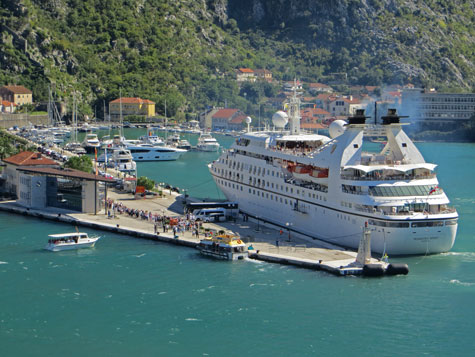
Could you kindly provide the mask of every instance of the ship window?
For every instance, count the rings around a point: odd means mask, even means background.
[[[402,147],[405,147],[403,148],[407,147],[407,144],[406,143],[402,143]]]
[[[353,146],[354,148],[358,148],[358,144],[354,144]]]
[[[455,219],[456,220],[451,220],[445,221],[445,224],[446,226],[451,225],[455,225],[457,224],[457,220]]]

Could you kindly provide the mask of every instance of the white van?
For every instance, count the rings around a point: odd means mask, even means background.
[[[203,222],[218,221],[226,216],[226,209],[224,208],[208,208],[204,209],[200,209],[193,212],[194,215],[197,221],[198,220],[202,220]]]

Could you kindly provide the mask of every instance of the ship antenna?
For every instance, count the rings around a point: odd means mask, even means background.
[[[377,100],[375,100],[375,104],[374,119],[374,123],[376,126],[377,122]]]

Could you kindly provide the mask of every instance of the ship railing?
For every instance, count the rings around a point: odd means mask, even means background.
[[[341,175],[341,179],[345,180],[360,181],[385,181],[416,180],[431,179],[436,178],[436,173],[431,174],[417,175],[393,175],[387,176],[389,175],[373,176],[363,176],[345,175]]]

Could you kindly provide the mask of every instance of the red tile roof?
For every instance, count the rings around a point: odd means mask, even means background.
[[[55,161],[43,156],[42,154],[28,151],[25,151],[2,160],[7,163],[18,166],[26,166],[47,165],[60,165]]]
[[[327,128],[327,126],[323,124],[319,123],[302,123],[300,124],[301,128],[306,129],[323,129]]]
[[[238,109],[221,109],[213,115],[212,118],[224,118],[228,119],[238,112]]]
[[[254,73],[254,71],[252,69],[248,68],[239,68],[238,70],[243,73]]]
[[[322,115],[329,115],[331,114],[327,111],[323,109],[319,108],[307,108],[302,111],[303,112],[302,114]]]
[[[246,118],[246,115],[239,115],[237,116],[230,121],[229,123],[238,124],[239,124],[243,123]]]
[[[3,100],[5,101],[1,101],[1,104],[4,106],[8,106],[8,107],[12,106],[16,106],[18,105],[14,103],[9,101]]]
[[[9,86],[4,86],[1,88],[5,88],[7,89],[15,94],[32,94],[32,91],[24,87],[25,86],[7,85]]]
[[[330,88],[330,86],[326,85],[327,84],[317,83],[310,83],[309,86],[309,88]]]
[[[73,169],[41,168],[33,168],[23,167],[18,169],[23,172],[40,174],[45,175],[58,176],[65,177],[82,179],[91,181],[114,182],[116,180],[112,178],[106,178],[106,177]]]
[[[138,97],[132,97],[134,98],[128,97],[121,97],[123,98],[119,98],[112,101],[109,103],[118,103],[122,102],[122,104],[155,104],[154,102],[147,99],[142,99]]]

